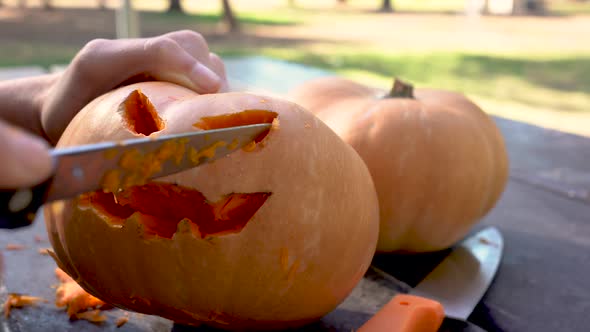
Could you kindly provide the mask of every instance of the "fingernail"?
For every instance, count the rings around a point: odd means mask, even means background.
[[[199,62],[194,67],[192,72],[191,79],[202,91],[200,92],[217,92],[219,89],[221,84],[221,80],[219,76],[214,72],[206,66]]]

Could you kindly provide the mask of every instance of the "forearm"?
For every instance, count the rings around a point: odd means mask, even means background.
[[[41,123],[41,111],[44,100],[48,92],[52,86],[59,78],[60,74],[47,74],[33,77],[3,81],[0,81],[0,118],[5,121],[12,124],[23,128],[33,133],[41,136],[45,136]]]

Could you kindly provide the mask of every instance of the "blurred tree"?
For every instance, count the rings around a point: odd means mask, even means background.
[[[546,0],[486,0],[483,2],[475,0],[469,0],[468,14],[477,14],[508,15],[512,15],[516,16],[521,15],[545,15],[547,10],[546,5]]]
[[[222,0],[223,10],[223,19],[228,25],[230,31],[235,32],[240,30],[239,24],[229,1],[230,0]],[[180,0],[170,0],[169,3],[168,12],[177,12],[184,13]]]
[[[43,9],[48,10],[54,9],[53,8],[53,7],[51,3],[51,0],[44,0],[42,1]]]
[[[393,8],[392,5],[391,0],[383,0],[382,5],[380,11],[385,12],[393,12]]]
[[[230,32],[236,32],[240,30],[239,24],[234,13],[229,1],[230,0],[222,0],[223,8],[223,18],[227,23],[229,27]]]
[[[106,0],[99,0],[98,3],[100,9],[106,9]]]
[[[288,4],[290,7],[294,7],[296,3],[295,4],[295,0],[288,0]],[[349,1],[347,0],[335,0],[340,4],[345,4]]]
[[[545,0],[524,0],[522,1],[515,1],[516,13],[513,14],[519,14],[518,10],[520,9],[521,13],[540,15],[545,14],[546,10]]]
[[[177,12],[182,13],[184,12],[182,7],[181,4],[180,0],[170,0],[168,10],[168,12]]]

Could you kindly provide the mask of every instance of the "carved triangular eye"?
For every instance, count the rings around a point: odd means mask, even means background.
[[[130,93],[128,97],[123,101],[119,107],[119,113],[120,111],[127,124],[128,129],[137,134],[148,136],[155,132],[161,131],[165,127],[164,122],[159,116],[154,105],[151,102],[148,97],[139,90],[137,89]]]
[[[262,110],[245,110],[240,112],[223,114],[214,116],[202,117],[198,122],[193,124],[194,127],[206,130],[226,128],[237,126],[265,123],[273,123],[273,127],[278,127],[278,113],[272,111]],[[263,132],[257,137],[255,139],[255,143],[258,143],[266,137],[269,132],[268,130]]]

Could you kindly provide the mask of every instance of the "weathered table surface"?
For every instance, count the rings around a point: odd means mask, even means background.
[[[511,174],[509,183],[499,203],[474,230],[490,225],[498,226],[505,238],[505,253],[495,281],[469,319],[489,331],[586,331],[590,325],[590,259],[590,139],[541,128],[500,118],[495,119],[505,138],[511,162]],[[54,290],[49,287],[55,283],[54,262],[47,256],[39,255],[36,249],[49,246],[48,242],[35,242],[36,234],[45,238],[44,222],[38,219],[32,227],[16,231],[0,230],[0,247],[13,243],[28,246],[24,251],[2,251],[3,264],[0,288],[0,301],[4,300],[7,292],[21,292],[53,299]],[[187,331],[203,330],[173,325],[171,322],[157,317],[131,314],[129,323],[120,328],[114,327],[114,319],[99,327],[83,321],[69,322],[64,312],[55,308],[51,302],[46,304],[14,311],[10,318],[0,321],[0,326],[7,331]],[[347,331],[359,326],[395,293],[408,287],[382,278],[369,272],[346,301],[320,322],[306,329],[310,331],[332,330]],[[323,71],[263,58],[246,58],[226,61],[228,73],[236,80],[272,93],[284,93],[297,84],[311,78],[331,74]],[[377,256],[374,263],[408,285],[414,286],[445,254],[436,253],[409,258],[401,256]],[[112,317],[123,315],[120,310],[106,312]]]

